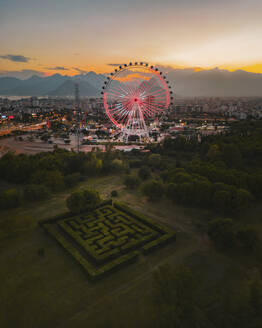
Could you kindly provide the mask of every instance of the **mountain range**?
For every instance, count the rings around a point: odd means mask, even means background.
[[[226,70],[217,69],[197,71],[193,69],[169,69],[167,76],[171,86],[176,95],[193,97],[196,96],[213,96],[217,97],[232,96],[262,96],[262,74],[256,73],[252,73],[241,70],[231,72]],[[80,97],[98,97],[107,76],[91,71],[87,73],[73,76],[64,76],[59,74],[55,74],[51,76],[43,77],[34,75],[27,79],[23,80],[13,77],[0,77],[0,95],[27,96],[52,96],[56,97],[70,96],[74,96],[74,83],[78,82],[79,86]]]

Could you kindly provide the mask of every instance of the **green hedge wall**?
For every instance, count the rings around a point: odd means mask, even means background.
[[[136,261],[138,257],[138,252],[134,251],[127,254],[121,256],[113,260],[109,263],[104,265],[101,267],[97,268],[90,264],[88,260],[83,256],[81,254],[65,237],[60,234],[58,230],[51,224],[43,224],[42,226],[59,244],[64,249],[73,257],[84,270],[88,275],[91,280],[95,280],[99,279],[112,272],[117,270],[126,265],[132,263]]]

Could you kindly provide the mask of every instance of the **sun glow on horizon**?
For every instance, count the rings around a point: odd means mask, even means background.
[[[247,71],[248,72],[262,74],[262,63],[256,63],[248,65],[225,65],[217,66],[199,67],[201,66],[196,67],[177,65],[168,65],[165,70],[165,65],[157,64],[153,63],[151,64],[161,68],[164,73],[168,73],[169,70],[181,70],[190,69],[196,72],[207,70],[211,70],[217,68],[223,70],[227,70],[231,72],[239,70]],[[82,74],[89,73],[87,72],[93,71],[98,74],[108,74],[115,71],[114,69],[106,64],[97,66],[93,65],[92,70],[89,65],[89,67],[81,67]],[[45,76],[50,76],[54,74],[59,74],[67,76],[73,76],[81,74],[81,73],[77,71],[73,68],[69,68],[65,71],[57,70],[42,71]],[[124,77],[119,78],[126,81],[138,77],[134,74]],[[130,63],[127,60],[126,63]]]

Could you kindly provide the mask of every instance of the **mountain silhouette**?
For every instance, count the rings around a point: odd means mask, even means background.
[[[171,86],[176,95],[193,97],[198,96],[204,96],[208,97],[213,96],[217,97],[234,96],[262,96],[262,74],[256,73],[252,73],[241,70],[231,72],[226,70],[221,70],[217,68],[210,70],[195,71],[195,69],[170,69],[167,76]],[[79,83],[80,96],[85,97],[95,97],[99,96],[107,76],[91,71],[87,73],[73,76],[63,76],[59,74],[55,74],[47,77],[41,77],[34,75],[24,81],[13,77],[0,77],[0,95],[29,96],[72,96],[74,93],[74,83]],[[120,83],[115,81],[116,85]]]

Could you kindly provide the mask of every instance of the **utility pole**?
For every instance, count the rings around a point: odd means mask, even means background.
[[[75,107],[77,115],[77,151],[79,154],[80,150],[80,131],[81,113],[80,102],[79,91],[79,87],[78,83],[75,83]]]

